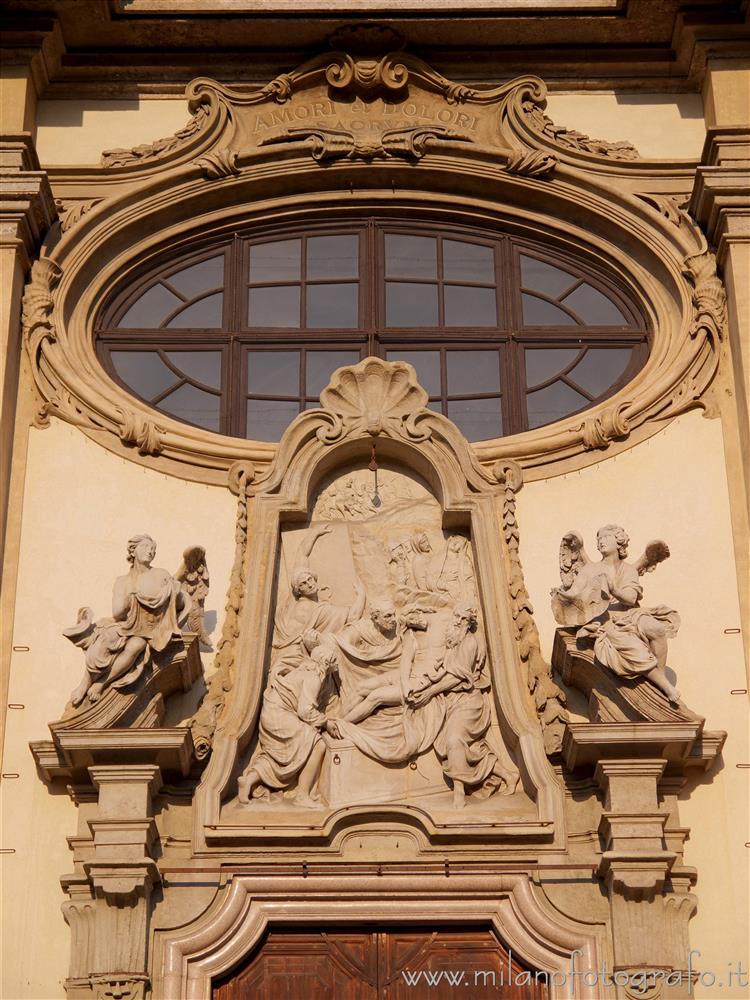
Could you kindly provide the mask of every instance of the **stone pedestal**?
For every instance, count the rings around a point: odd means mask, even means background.
[[[682,864],[683,832],[676,811],[676,796],[682,786],[686,768],[707,768],[721,748],[725,733],[704,733],[702,721],[569,723],[563,739],[563,755],[568,769],[592,768],[603,797],[603,808],[598,830],[602,847],[598,874],[607,889],[615,950],[614,969],[618,997],[659,996],[676,999],[690,996],[688,924],[696,909],[696,900],[690,891],[696,880],[695,872]]]

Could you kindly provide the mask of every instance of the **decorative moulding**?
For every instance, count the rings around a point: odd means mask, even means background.
[[[515,954],[533,966],[551,972],[551,1000],[562,1000],[564,987],[556,986],[579,961],[583,969],[599,969],[608,952],[604,924],[594,919],[575,920],[560,913],[526,874],[460,875],[446,868],[443,873],[410,874],[408,879],[379,870],[377,874],[349,874],[337,881],[337,892],[331,893],[331,880],[311,874],[267,877],[238,875],[231,878],[204,913],[186,925],[156,932],[154,943],[154,994],[172,1000],[186,996],[208,998],[213,981],[248,956],[267,930],[281,923],[303,926],[319,923],[321,918],[389,925],[430,922],[438,911],[450,923],[482,921],[493,927]],[[583,976],[576,987],[579,1000],[602,1000],[601,986],[588,984]]]
[[[218,485],[236,460],[268,466],[276,446],[228,438],[182,424],[131,397],[105,374],[92,349],[96,318],[113,291],[169,248],[188,248],[205,235],[226,236],[253,222],[267,226],[341,208],[341,187],[348,187],[347,212],[372,215],[398,203],[399,216],[510,231],[576,254],[606,270],[642,304],[652,336],[650,360],[628,386],[599,406],[549,426],[472,446],[484,466],[503,459],[518,462],[528,480],[592,463],[653,433],[667,420],[694,406],[711,408],[709,389],[718,366],[725,321],[725,295],[705,240],[687,215],[661,195],[647,193],[662,167],[642,165],[627,183],[616,173],[642,161],[614,159],[558,131],[533,130],[528,107],[543,108],[544,84],[535,77],[521,77],[499,87],[479,89],[452,83],[414,57],[402,52],[370,57],[339,52],[322,55],[263,87],[243,91],[200,78],[188,87],[193,126],[151,147],[105,154],[106,169],[66,183],[61,237],[34,268],[24,303],[24,339],[39,399],[38,422],[43,425],[52,415],[75,424],[118,453],[169,472]],[[637,177],[644,195],[630,193]]]
[[[355,151],[377,149],[382,157],[405,155],[403,142],[385,136],[418,126],[432,130],[437,138],[476,142],[509,152],[520,145],[539,150],[556,159],[596,161],[603,159],[627,164],[640,158],[630,142],[606,142],[556,124],[545,113],[547,88],[537,76],[518,77],[499,87],[474,87],[452,82],[411,54],[399,50],[375,56],[339,51],[323,54],[259,87],[239,90],[202,77],[192,82],[187,91],[192,119],[172,136],[128,149],[111,149],[102,154],[101,164],[107,171],[135,171],[192,160],[214,178],[235,170],[236,157],[246,155],[259,145],[305,140],[323,131],[349,137]],[[215,171],[205,153],[211,149],[224,163]],[[315,159],[329,159],[318,154],[323,138],[312,139]]]
[[[273,465],[260,471],[238,467],[233,478],[239,485],[237,551],[217,674],[190,728],[212,753],[194,801],[194,848],[221,851],[229,841],[258,851],[270,843],[305,843],[327,853],[338,853],[343,836],[379,815],[386,821],[414,829],[424,854],[488,840],[498,843],[533,842],[548,850],[565,835],[561,792],[545,753],[559,750],[565,714],[558,691],[542,658],[518,556],[517,535],[507,493],[520,487],[519,469],[505,465],[493,471],[479,465],[454,423],[426,408],[427,398],[410,365],[371,358],[337,371],[321,395],[321,408],[300,413],[285,433]],[[345,747],[357,720],[342,735],[331,732],[329,759],[333,770],[325,801],[299,825],[299,810],[284,802],[276,818],[256,819],[258,807],[272,813],[277,805],[244,808],[237,801],[237,778],[252,748],[267,677],[276,670],[273,650],[284,647],[287,626],[274,624],[298,611],[289,607],[285,571],[293,550],[309,555],[319,538],[329,536],[343,568],[351,558],[364,580],[363,603],[356,613],[351,608],[338,626],[326,626],[328,603],[300,605],[300,615],[313,610],[317,624],[304,626],[324,643],[329,632],[347,648],[345,622],[375,650],[402,639],[368,638],[367,614],[373,616],[396,585],[374,567],[398,537],[426,531],[442,540],[444,530],[470,541],[482,628],[487,647],[488,690],[498,719],[498,757],[520,773],[522,790],[512,806],[477,804],[474,811],[441,805],[445,784],[425,785],[424,798],[407,793],[405,801],[386,788],[385,797],[361,803],[354,786],[335,802],[332,794],[355,766],[377,767],[377,761],[391,761],[402,769],[390,768],[388,781],[408,779],[413,772],[431,782],[432,739],[387,758],[371,742],[365,752],[374,765],[361,761]],[[411,492],[378,505],[355,534],[362,540],[349,551],[345,532],[336,543],[336,521],[319,506],[323,480],[345,484],[374,445],[383,468],[408,479]],[[442,621],[449,621],[453,607],[423,583],[400,599],[403,615],[414,601]],[[344,581],[330,606],[336,616],[349,595]],[[252,500],[252,530],[245,536],[246,496]],[[505,532],[498,534],[498,516],[505,497]],[[254,578],[255,566],[275,567],[273,571]],[[306,525],[302,536],[289,535],[296,525]],[[265,719],[266,732],[272,731],[273,719]]]

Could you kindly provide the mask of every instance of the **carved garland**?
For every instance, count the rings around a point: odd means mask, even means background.
[[[545,749],[549,755],[560,752],[568,714],[565,708],[565,695],[554,681],[551,668],[541,654],[538,631],[533,615],[533,608],[525,583],[519,549],[520,533],[516,516],[516,495],[523,482],[522,471],[516,462],[497,462],[493,471],[503,490],[502,522],[504,539],[508,550],[510,571],[509,588],[515,632],[520,658],[526,666],[528,689],[534,700],[536,712],[542,729]]]
[[[214,664],[215,669],[199,707],[189,724],[198,760],[204,761],[210,753],[216,728],[226,703],[227,696],[232,689],[236,647],[236,643],[239,636],[239,624],[245,591],[248,538],[247,495],[248,488],[254,477],[254,469],[250,463],[238,463],[230,469],[229,486],[238,496],[235,532],[235,552],[225,610],[225,615]]]

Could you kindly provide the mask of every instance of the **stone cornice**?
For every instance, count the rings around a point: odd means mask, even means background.
[[[42,241],[55,220],[57,212],[49,181],[45,172],[41,170],[29,133],[5,134],[0,140],[0,247],[15,247],[21,258],[22,268],[26,271],[35,257]]]
[[[432,5],[419,2],[419,20],[401,2],[394,12],[392,5],[367,0],[366,15],[383,19],[440,66],[443,73],[468,80],[496,79],[499,66],[506,77],[524,71],[529,64],[567,89],[573,81],[586,80],[588,86],[634,90],[698,90],[708,57],[739,55],[747,44],[747,25],[742,0],[686,4],[680,0],[661,0],[659,5],[612,0],[593,6],[566,0],[566,9],[544,10],[539,3],[500,12],[491,0],[478,0],[458,6],[439,0]],[[326,5],[328,18],[280,16],[277,0],[267,0],[246,19],[224,19],[211,3],[186,20],[178,2],[140,7],[97,0],[75,5],[63,0],[47,0],[45,15],[25,9],[22,0],[9,0],[4,43],[10,61],[31,64],[40,95],[66,99],[90,96],[115,98],[143,93],[177,94],[191,78],[214,71],[214,51],[221,50],[224,78],[244,84],[275,73],[314,48],[329,44],[332,19],[350,17],[350,4]],[[153,60],[150,50],[155,34],[163,41],[159,60]],[[480,41],[474,26],[478,18],[482,25]],[[180,18],[180,32],[172,32],[175,18]],[[110,54],[105,62],[99,55],[103,48]],[[283,0],[284,14],[290,14],[288,0]],[[627,16],[612,16],[614,10],[627,12]],[[66,48],[75,55],[63,61]]]
[[[723,266],[730,243],[750,241],[750,126],[723,127],[709,128],[702,156],[702,164],[698,167],[689,207],[690,213],[703,229],[710,244],[716,247],[718,264]]]

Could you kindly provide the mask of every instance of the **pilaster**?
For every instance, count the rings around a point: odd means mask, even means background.
[[[727,398],[723,399],[723,421],[732,510],[740,601],[744,620],[750,615],[750,428],[750,56],[708,58],[703,93],[707,128],[707,135],[688,210],[702,227],[709,243],[716,248],[718,268],[726,286],[728,318]],[[745,652],[750,670],[750,638],[745,634]]]
[[[158,837],[151,806],[152,795],[162,786],[161,770],[153,764],[114,764],[89,767],[90,777],[99,794],[97,816],[89,822],[94,847],[92,859],[83,863],[83,870],[88,878],[93,899],[93,942],[89,942],[88,953],[91,989],[96,1000],[140,1000],[148,987],[147,952],[151,894],[160,877],[153,856],[153,849]]]

